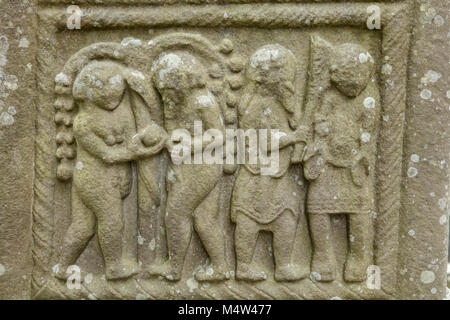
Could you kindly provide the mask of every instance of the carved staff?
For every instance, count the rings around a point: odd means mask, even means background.
[[[314,114],[316,110],[320,105],[322,101],[323,94],[329,86],[330,81],[329,66],[329,56],[332,45],[318,36],[312,35],[310,43],[310,58],[308,74],[308,81],[306,93],[305,105],[300,123],[300,125],[307,128],[306,142],[301,142],[295,145],[294,154],[292,158],[292,163],[299,163],[304,160],[307,153],[309,154],[307,148],[311,146],[314,138],[313,133]]]

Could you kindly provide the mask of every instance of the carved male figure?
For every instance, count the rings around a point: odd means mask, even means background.
[[[222,164],[191,163],[184,162],[177,164],[171,159],[167,173],[167,184],[168,192],[165,218],[168,242],[169,259],[161,266],[151,266],[149,273],[161,274],[170,280],[179,280],[182,274],[185,257],[191,240],[193,228],[197,232],[210,259],[211,264],[207,269],[197,272],[195,276],[199,281],[223,280],[227,278],[225,255],[225,242],[223,232],[218,222],[219,189],[217,184],[222,175]],[[164,125],[170,137],[174,137],[174,131],[183,130],[188,133],[191,143],[189,150],[194,151],[198,146],[202,151],[211,141],[197,141],[194,137],[194,122],[201,121],[204,130],[213,129],[219,130],[223,135],[224,129],[224,124],[220,108],[217,99],[208,89],[206,85],[207,71],[200,61],[191,54],[180,51],[163,53],[154,63],[152,68],[153,82],[163,101]],[[170,152],[174,149],[169,145]]]
[[[332,49],[330,67],[331,87],[324,93],[322,105],[318,107],[314,122],[314,139],[305,156],[305,176],[310,182],[307,198],[307,207],[313,244],[312,272],[315,272],[319,281],[331,281],[335,280],[336,264],[333,252],[330,215],[335,214],[345,214],[348,221],[348,241],[349,249],[345,267],[344,279],[348,281],[363,281],[366,277],[366,271],[370,261],[369,252],[369,211],[373,206],[373,176],[376,151],[377,125],[380,111],[378,90],[375,83],[371,81],[374,70],[374,61],[370,54],[360,45],[347,43]]]
[[[270,144],[267,148],[267,152],[279,152],[279,169],[266,175],[261,172],[266,165],[259,161],[255,164],[246,163],[240,168],[233,191],[231,213],[232,221],[236,223],[235,236],[235,245],[237,261],[236,274],[237,279],[254,281],[266,279],[266,275],[253,261],[253,256],[259,233],[264,230],[273,233],[273,250],[275,261],[275,280],[280,281],[296,280],[305,276],[305,272],[291,260],[291,256],[299,217],[300,204],[303,199],[298,186],[298,176],[295,172],[296,168],[291,165],[291,158],[294,144],[302,140],[303,132],[293,130],[290,126],[289,121],[293,116],[295,105],[295,93],[294,84],[296,72],[296,64],[294,55],[287,49],[280,44],[262,46],[251,56],[248,71],[249,85],[240,105],[238,118],[239,128],[244,130],[251,129],[268,129],[268,141],[272,141],[271,136],[271,129],[279,131],[279,150]]]
[[[99,242],[105,261],[107,279],[126,278],[138,272],[137,263],[123,258],[122,242],[123,232],[123,200],[129,195],[132,183],[131,161],[157,153],[165,146],[164,132],[153,126],[145,129],[160,138],[152,148],[146,148],[137,138],[132,139],[137,133],[135,117],[133,113],[134,103],[126,79],[127,75],[126,68],[119,64],[111,61],[93,61],[83,68],[75,80],[73,87],[73,96],[79,108],[73,123],[73,132],[77,145],[77,159],[73,174],[72,195],[72,221],[65,235],[59,254],[59,278],[64,278],[67,267],[74,264],[97,229]]]

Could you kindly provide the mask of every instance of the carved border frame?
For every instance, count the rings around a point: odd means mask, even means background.
[[[402,1],[397,3],[387,2],[362,3],[236,4],[196,6],[196,10],[190,10],[190,5],[176,6],[168,6],[92,7],[84,13],[82,20],[82,30],[110,28],[143,27],[255,27],[268,29],[325,26],[349,26],[365,28],[368,16],[367,9],[370,5],[378,5],[381,9],[382,57],[389,56],[393,71],[389,76],[381,74],[382,112],[383,118],[378,143],[377,184],[378,214],[375,226],[375,264],[381,268],[382,282],[382,292],[388,297],[397,297],[402,295],[396,284],[399,241],[399,225],[401,206],[402,163],[407,84],[407,72],[411,24],[408,15],[412,7],[412,1]],[[66,20],[65,8],[57,7],[42,7],[39,11],[39,27],[38,32],[39,50],[37,56],[37,81],[39,93],[37,103],[34,192],[32,233],[33,237],[32,255],[33,259],[32,294],[34,298],[49,297],[41,293],[51,280],[51,263],[53,248],[54,212],[54,187],[56,182],[55,133],[53,101],[54,97],[54,75],[50,67],[56,62],[64,63],[58,55],[57,32],[65,28]],[[69,298],[61,292],[55,293],[55,298]],[[326,296],[324,290],[319,288],[320,296]],[[355,291],[355,299],[361,297]],[[292,298],[303,298],[298,295]]]

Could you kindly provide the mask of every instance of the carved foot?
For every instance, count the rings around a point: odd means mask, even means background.
[[[145,277],[158,276],[162,276],[166,274],[168,274],[168,268],[170,268],[170,266],[168,263],[164,263],[162,264],[152,264],[145,268],[143,275]]]
[[[69,273],[66,273],[67,267],[63,267],[59,266],[57,272],[54,272],[54,277],[60,280],[66,281],[70,275]]]
[[[163,275],[167,280],[172,281],[177,281],[181,280],[182,275],[182,271],[181,270],[173,269],[175,268],[170,268],[169,272]]]
[[[145,271],[145,275],[148,276],[161,276],[171,281],[179,281],[181,278],[182,272],[171,267],[170,261],[168,259],[167,261],[161,264],[154,264],[149,266]]]
[[[282,266],[276,267],[275,274],[275,280],[278,281],[292,281],[299,280],[305,278],[308,274],[307,270],[298,265],[292,264],[293,265],[289,264],[288,265],[284,265]]]
[[[136,263],[132,262],[122,262],[108,267],[106,270],[106,278],[109,280],[125,279],[133,276],[139,273],[140,272],[140,268],[139,267]]]
[[[221,281],[229,279],[229,275],[226,273],[224,268],[223,267],[211,265],[204,270],[202,270],[198,271],[195,275],[196,280],[199,281]]]
[[[366,259],[357,258],[357,257],[350,255],[348,256],[345,268],[344,277],[345,281],[352,282],[361,282],[366,280],[367,276],[367,269],[369,264],[366,261]]]
[[[259,281],[267,279],[267,276],[265,272],[257,270],[252,266],[248,264],[240,264],[238,263],[236,271],[236,279],[239,280],[255,281]]]
[[[336,276],[336,267],[334,262],[330,261],[327,262],[321,261],[317,258],[313,258],[313,260],[311,270],[311,277],[315,279],[316,281],[325,282],[330,282],[335,280]]]

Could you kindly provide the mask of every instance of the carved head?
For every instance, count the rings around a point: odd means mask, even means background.
[[[359,45],[350,43],[346,43],[336,47],[332,53],[330,61],[331,69],[331,82],[337,87],[340,92],[349,97],[356,97],[366,88],[372,76],[375,65],[373,59],[366,49]]]
[[[293,92],[293,85],[296,73],[295,68],[296,63],[295,58],[292,52],[286,48],[278,44],[270,44],[259,48],[250,58],[250,62],[248,70],[249,79],[274,91],[278,92],[282,89],[287,88]]]
[[[204,67],[195,57],[188,53],[184,52],[170,52],[168,53],[164,53],[152,64],[153,83],[161,95],[165,103],[168,102],[176,103],[182,101],[193,89],[206,87],[206,71]]]
[[[126,85],[123,75],[124,67],[117,63],[110,61],[93,61],[82,69],[76,78],[73,85],[73,95],[76,100],[90,101],[97,106],[106,110],[113,110],[118,107],[123,97],[125,91]]]

